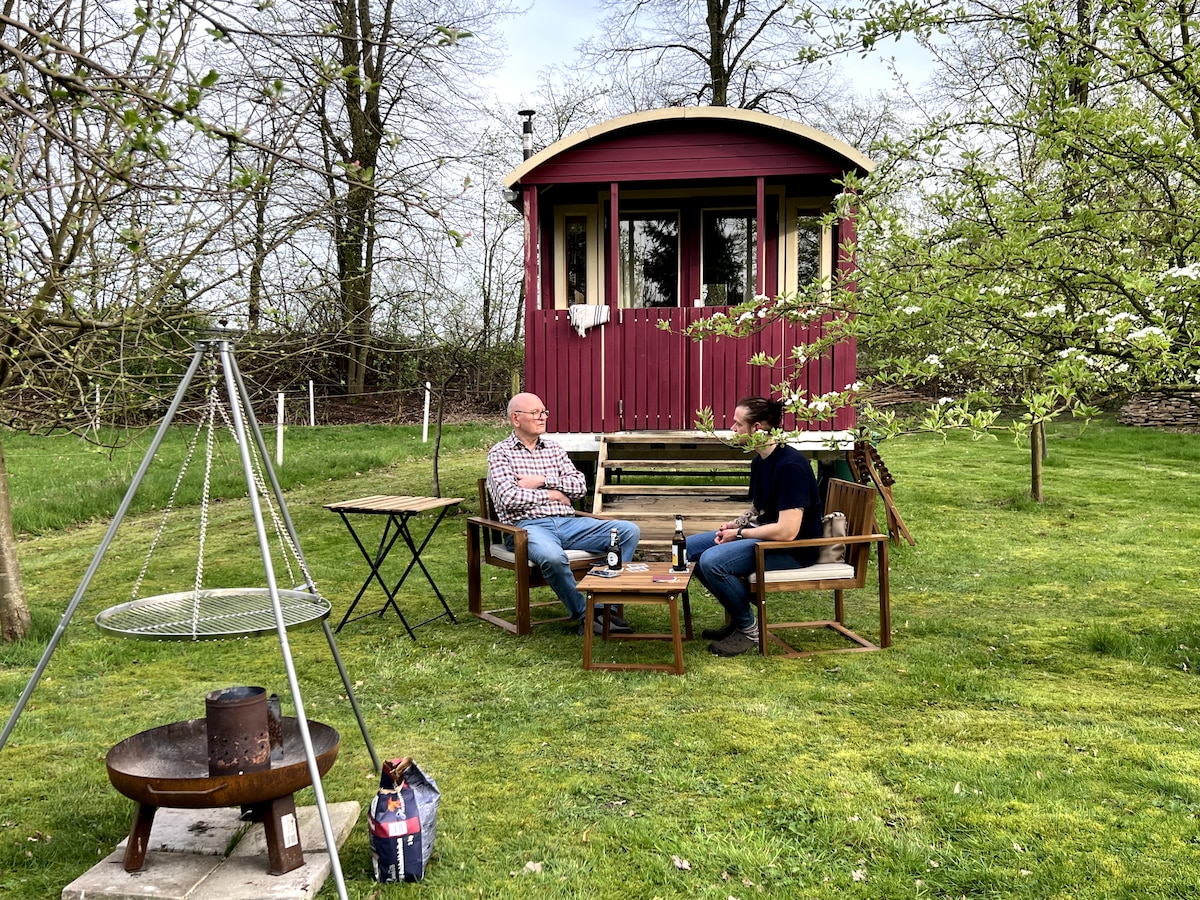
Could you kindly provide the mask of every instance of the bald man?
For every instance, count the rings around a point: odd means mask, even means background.
[[[585,602],[569,564],[566,550],[580,550],[603,555],[609,545],[611,528],[617,528],[623,562],[630,561],[640,538],[640,528],[633,522],[577,516],[571,501],[585,495],[587,482],[561,446],[545,438],[549,414],[538,395],[523,392],[513,397],[508,404],[508,416],[513,432],[489,450],[487,484],[499,521],[527,530],[529,557],[561,600],[572,620],[584,618]],[[610,614],[610,632],[627,632],[631,630],[623,618]],[[597,608],[597,620],[590,624],[596,634],[601,633],[601,608]],[[587,623],[581,623],[578,630],[581,635]],[[506,536],[506,544],[512,549],[511,539]]]

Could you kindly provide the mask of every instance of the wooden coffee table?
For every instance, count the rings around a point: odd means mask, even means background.
[[[630,571],[628,563],[618,576],[609,579],[588,573],[577,585],[585,597],[583,667],[587,669],[667,671],[682,675],[684,670],[682,646],[683,637],[692,638],[692,627],[688,589],[692,570],[673,572],[668,562],[651,562],[647,571]],[[596,603],[604,604],[603,638],[625,640],[669,639],[674,644],[674,664],[594,663],[592,659],[593,629],[589,627],[595,616]],[[614,635],[610,633],[609,617],[611,605],[666,604],[670,609],[671,633],[638,633]],[[685,632],[681,630],[679,608],[681,599]]]

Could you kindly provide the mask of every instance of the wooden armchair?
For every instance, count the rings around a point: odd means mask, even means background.
[[[469,612],[516,635],[529,635],[533,625],[568,621],[567,615],[533,620],[531,610],[538,607],[561,606],[561,601],[556,597],[551,601],[530,603],[530,588],[547,585],[540,570],[528,560],[528,533],[519,527],[503,524],[497,520],[485,477],[477,480],[481,515],[467,518]],[[482,580],[483,564],[513,571],[515,578],[514,605],[490,610],[482,609]],[[604,554],[593,554],[577,550],[567,550],[567,557],[578,582],[592,566],[604,561]],[[512,535],[513,550],[508,550],[503,542],[504,535]]]
[[[750,587],[757,605],[760,631],[760,653],[769,655],[769,640],[782,647],[786,657],[801,657],[823,652],[860,652],[890,647],[890,604],[888,574],[888,535],[879,533],[875,519],[876,491],[874,485],[856,484],[838,479],[830,479],[825,504],[826,513],[840,511],[846,515],[848,535],[844,538],[818,538],[781,542],[762,541],[755,545],[756,572],[749,577]],[[866,587],[871,543],[877,544],[880,626],[879,645],[874,644],[845,626],[843,591]],[[834,590],[834,618],[829,620],[769,623],[767,612],[767,597],[771,593]],[[846,543],[846,561],[777,570],[765,570],[765,554],[786,548],[819,546]],[[857,646],[801,652],[786,642],[776,633],[791,628],[828,628],[840,634]]]

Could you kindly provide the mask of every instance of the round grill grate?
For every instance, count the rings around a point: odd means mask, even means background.
[[[268,588],[231,588],[181,592],[148,597],[111,607],[98,614],[95,620],[98,629],[110,634],[141,639],[167,641],[194,641],[258,635],[276,632],[276,619]],[[331,610],[331,602],[317,594],[292,590],[277,590],[285,628],[327,619]]]

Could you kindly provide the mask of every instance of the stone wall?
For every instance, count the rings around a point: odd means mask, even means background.
[[[1200,431],[1200,390],[1164,389],[1135,395],[1120,409],[1119,422],[1126,425],[1175,428],[1191,431]]]

